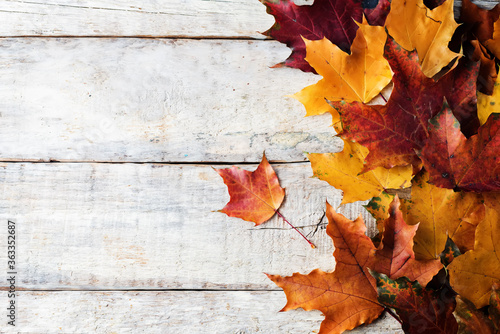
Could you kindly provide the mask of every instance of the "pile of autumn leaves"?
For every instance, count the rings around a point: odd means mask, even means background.
[[[453,12],[453,0],[391,0],[368,1],[352,0],[316,0],[312,6],[297,6],[290,0],[261,0],[277,21],[266,34],[288,45],[292,50],[290,57],[278,66],[289,66],[321,75],[322,79],[293,96],[305,105],[308,116],[330,113],[337,133],[344,141],[343,152],[328,154],[308,154],[315,176],[344,191],[343,203],[371,200],[366,207],[377,220],[380,235],[372,240],[365,235],[366,228],[362,219],[348,220],[327,204],[328,234],[334,241],[336,265],[335,272],[312,271],[309,275],[296,274],[289,277],[268,276],[286,292],[288,302],[284,309],[319,309],[325,316],[319,333],[339,333],[373,321],[386,309],[396,313],[405,333],[500,333],[500,80],[497,75],[500,58],[500,4],[488,11],[464,0],[457,25]],[[265,157],[255,173],[234,169],[218,170],[231,193],[231,200],[222,212],[260,224],[274,215],[284,197],[284,192]],[[412,197],[400,200],[391,190],[410,188]],[[260,205],[268,209],[252,210]]]

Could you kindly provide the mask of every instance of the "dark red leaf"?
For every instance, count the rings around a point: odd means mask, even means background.
[[[325,37],[344,51],[349,52],[351,44],[355,37],[358,26],[355,21],[362,22],[363,9],[361,0],[315,0],[312,6],[298,6],[294,4],[292,0],[260,0],[267,8],[267,12],[275,17],[276,21],[274,25],[268,30],[264,34],[273,38],[285,44],[292,49],[292,53],[287,60],[277,66],[287,66],[297,68],[307,72],[315,72],[305,59],[306,53],[306,49],[302,37],[311,40],[319,40]]]
[[[426,77],[421,70],[416,52],[403,50],[390,36],[386,43],[384,56],[389,62],[394,74],[393,78],[394,89],[386,105],[366,105],[360,102],[344,103],[337,102],[331,104],[340,112],[344,130],[341,135],[345,138],[355,141],[368,148],[370,152],[366,159],[365,171],[381,166],[387,168],[411,164],[418,168],[420,161],[415,152],[421,150],[428,138],[428,120],[434,117],[441,109],[444,98],[448,99],[456,110],[457,116],[463,123],[469,134],[473,134],[478,126],[476,106],[476,80],[480,64],[463,59],[456,68],[437,81]]]
[[[440,84],[425,76],[421,69],[416,51],[406,51],[395,42],[393,38],[389,37],[386,44],[384,56],[389,62],[394,74],[394,88],[386,105],[367,105],[357,102],[341,104],[332,104],[339,109],[344,130],[342,136],[351,140],[355,141],[368,148],[370,152],[366,159],[367,164],[365,170],[369,170],[380,166],[391,168],[395,166],[411,164],[418,167],[419,160],[414,151],[422,148],[428,136],[427,129],[428,120],[433,117],[440,111],[444,96],[441,92]]]
[[[493,23],[498,20],[500,15],[500,3],[490,10],[486,10],[479,7],[470,0],[463,0],[459,21],[464,23],[463,27],[467,30],[481,42],[491,39],[493,35]]]
[[[500,190],[500,156],[499,152],[500,140],[500,114],[496,113],[490,115],[486,123],[478,129],[478,134],[466,139],[460,131],[458,122],[446,104],[445,104],[442,111],[430,121],[429,130],[430,136],[428,142],[422,150],[421,157],[425,168],[429,171],[431,183],[441,187],[479,192]]]
[[[464,53],[470,60],[475,62],[479,62],[480,64],[479,74],[477,80],[477,89],[484,94],[488,95],[492,95],[494,87],[497,77],[497,71],[494,57],[490,55],[484,46],[477,40],[466,41],[463,45]]]
[[[479,120],[477,114],[476,79],[479,73],[480,63],[468,60],[466,57],[462,57],[455,69],[447,74],[439,80],[443,93],[453,112],[460,124],[462,132],[468,137],[476,133],[479,126]]]
[[[402,326],[405,333],[412,334],[422,333],[431,334],[437,333],[444,334],[453,334],[457,333],[458,324],[452,314],[455,307],[455,295],[452,290],[446,286],[436,291],[425,289],[416,281],[411,281],[405,277],[399,278],[395,280],[391,279],[386,275],[371,271],[377,282],[378,300],[387,307],[395,309],[402,322]]]
[[[364,14],[369,24],[372,25],[384,26],[387,16],[390,11],[390,6],[391,2],[388,0],[363,0],[363,8]]]

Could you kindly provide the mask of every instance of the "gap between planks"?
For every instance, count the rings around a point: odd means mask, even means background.
[[[182,35],[168,36],[136,35],[123,36],[119,35],[98,35],[94,36],[92,35],[88,36],[68,35],[28,35],[0,36],[0,39],[20,39],[29,38],[52,39],[137,39],[166,40],[227,40],[250,41],[275,41],[275,39],[263,35],[262,38],[257,38],[241,36],[194,36]]]
[[[201,289],[186,289],[150,288],[132,288],[128,289],[124,288],[94,288],[89,289],[73,288],[45,289],[39,289],[16,287],[16,291],[29,292],[279,292],[284,290],[279,288],[273,289],[208,289],[199,288]],[[9,287],[0,287],[0,291],[9,291]]]
[[[240,165],[258,165],[261,161],[236,161],[232,162],[216,161],[171,161],[167,162],[155,161],[96,161],[60,160],[11,160],[5,159],[0,161],[0,163],[7,163],[20,164],[24,163],[43,164],[119,164],[153,164],[171,166],[179,165],[198,166],[213,166]],[[309,160],[294,161],[274,160],[268,160],[270,164],[277,165],[300,164],[310,164]]]

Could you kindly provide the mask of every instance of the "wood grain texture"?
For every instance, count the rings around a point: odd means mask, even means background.
[[[5,163],[0,165],[0,222],[5,225],[9,219],[17,223],[19,288],[31,289],[278,289],[263,273],[290,275],[294,272],[308,273],[315,268],[330,270],[334,269],[333,247],[324,230],[327,222],[323,216],[327,199],[336,208],[340,203],[340,193],[325,182],[311,178],[312,172],[309,163],[276,165],[275,169],[287,195],[280,212],[303,231],[319,248],[314,250],[296,233],[275,217],[269,222],[256,228],[250,223],[214,211],[222,208],[229,199],[227,189],[219,175],[209,166],[187,166],[148,164]],[[362,211],[367,218],[369,214],[358,203],[344,207],[340,212],[353,219]],[[0,240],[6,240],[7,226],[0,228]],[[5,273],[0,271],[0,287],[6,287]],[[6,254],[6,243],[0,243],[0,254]],[[375,226],[371,221],[370,232],[375,234]],[[244,166],[252,170],[257,166]]]
[[[141,36],[164,37],[212,37],[265,38],[259,32],[264,31],[273,24],[273,17],[266,15],[265,7],[257,0],[194,0],[142,1],[134,0],[128,1],[106,0],[50,0],[28,1],[6,0],[0,2],[0,36]]]
[[[247,38],[264,38],[259,32],[267,30],[274,22],[273,18],[265,13],[265,7],[257,0],[191,0],[143,1],[133,0],[129,1],[105,0],[45,0],[31,1],[5,0],[0,2],[0,36],[140,36],[163,37],[185,37],[194,38],[198,37]],[[485,8],[490,8],[496,4],[498,0],[476,0],[473,2]],[[455,4],[457,13],[462,1],[457,0]],[[313,1],[295,1],[300,4],[311,4]]]
[[[300,102],[285,96],[319,80],[318,76],[291,69],[272,69],[268,67],[287,57],[288,49],[277,42],[265,41],[118,39],[53,39],[25,38],[0,40],[0,110],[2,122],[0,129],[0,160],[171,162],[197,162],[201,161],[228,162],[259,162],[264,150],[275,161],[306,161],[305,152],[335,152],[341,149],[341,140],[333,137],[330,115],[304,118],[305,110]]]
[[[162,292],[131,291],[129,292],[21,292],[18,301],[20,318],[17,327],[13,329],[2,327],[2,333],[16,333],[20,330],[24,333],[113,333],[204,334],[208,333],[227,334],[285,334],[310,333],[314,330],[318,330],[322,317],[319,311],[306,312],[302,311],[278,312],[286,302],[284,294],[280,292],[247,292],[243,291],[217,292],[202,291]],[[368,333],[374,334],[403,333],[399,328],[399,324],[392,318],[386,316],[372,324],[359,328],[349,333],[357,334]],[[3,293],[0,297],[0,305],[6,305],[6,299]]]

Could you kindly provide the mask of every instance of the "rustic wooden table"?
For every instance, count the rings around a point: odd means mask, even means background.
[[[285,295],[264,274],[306,273],[315,268],[334,269],[331,241],[323,231],[327,221],[323,216],[326,199],[336,207],[340,204],[341,193],[321,181],[311,178],[312,172],[303,152],[339,152],[342,142],[334,136],[328,116],[305,118],[302,104],[286,96],[319,79],[315,76],[290,69],[268,68],[287,57],[290,49],[257,33],[270,27],[274,19],[265,13],[265,7],[256,0],[180,0],[158,1],[75,0],[27,1],[0,0],[0,261],[0,310],[0,333],[310,333],[318,329],[322,318],[320,312],[278,312],[285,303]],[[319,246],[315,251],[277,218],[259,228],[217,212],[229,199],[225,185],[212,168],[235,164],[253,170],[265,150],[288,194],[281,211]],[[16,327],[7,326],[8,289],[7,247],[8,219],[16,225]],[[398,323],[387,317],[371,325],[357,329],[355,333],[400,333]],[[339,210],[352,219],[361,212],[374,232],[374,225],[358,202]]]

